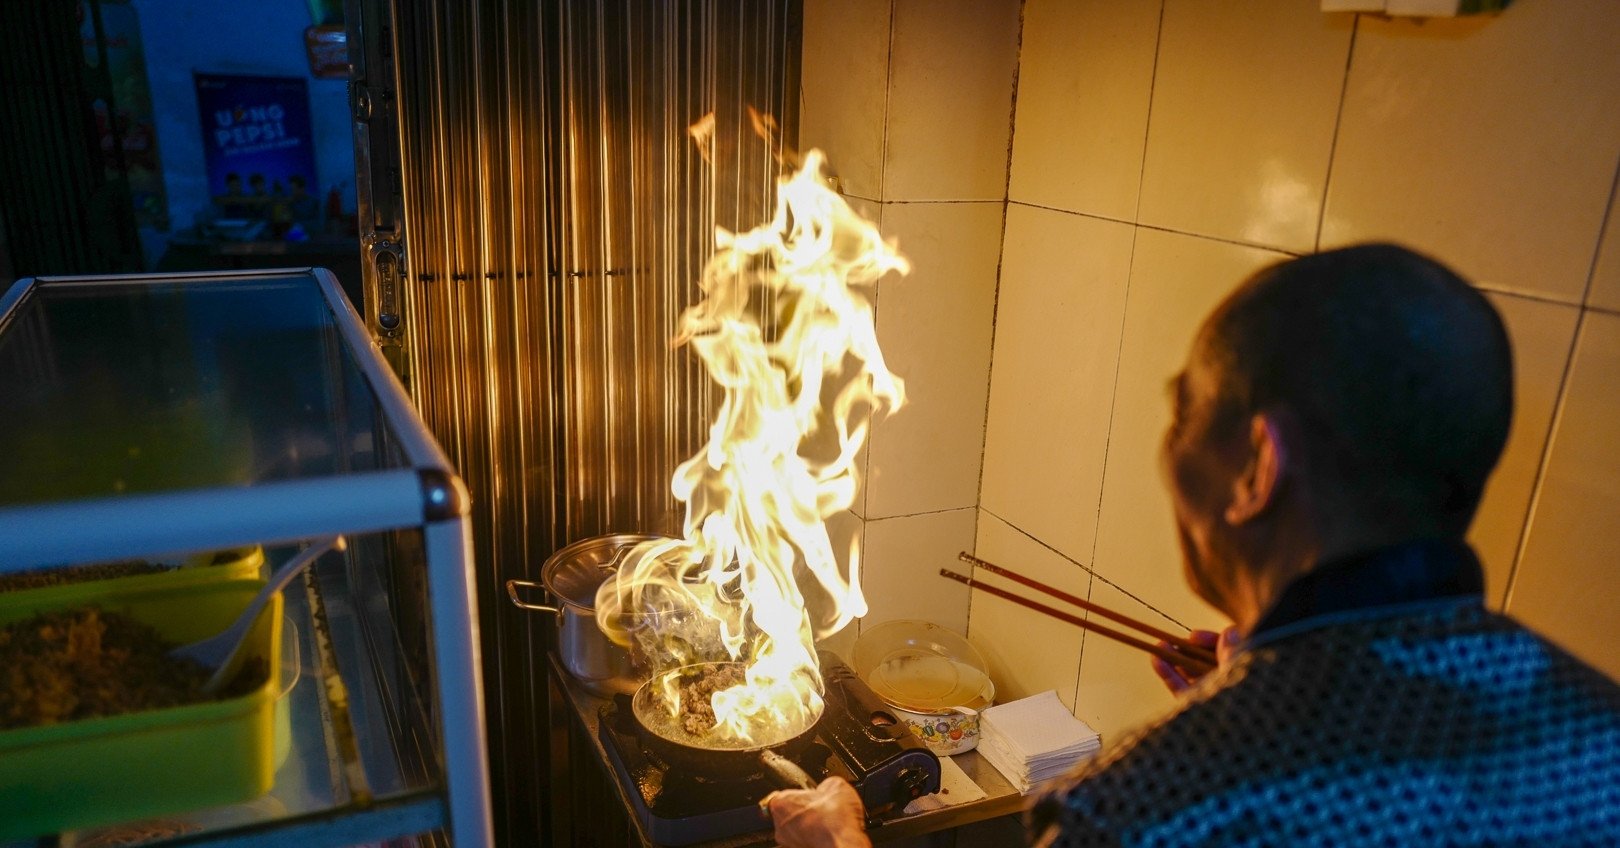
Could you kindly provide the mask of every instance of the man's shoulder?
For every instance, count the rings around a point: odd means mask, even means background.
[[[1555,804],[1558,798],[1581,799],[1600,811],[1620,805],[1620,693],[1615,683],[1508,618],[1480,610],[1435,608],[1404,615],[1334,625],[1247,651],[1231,666],[1197,687],[1174,712],[1120,739],[1044,802],[1050,817],[1063,817],[1071,829],[1163,835],[1220,824],[1274,837],[1303,821],[1316,833],[1365,822],[1379,809],[1398,810],[1413,823],[1464,815],[1471,805],[1579,828],[1607,827],[1577,803]],[[1512,825],[1484,820],[1484,839]],[[1596,767],[1569,768],[1600,753]],[[1523,787],[1544,787],[1547,793],[1526,794]]]

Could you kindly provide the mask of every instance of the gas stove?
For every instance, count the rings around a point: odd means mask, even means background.
[[[861,797],[871,820],[894,814],[914,798],[940,790],[939,758],[923,745],[846,665],[825,651],[821,655],[826,707],[816,729],[816,739],[795,760],[816,782],[834,774],[849,780]],[[628,790],[634,813],[648,837],[660,845],[680,846],[770,829],[770,822],[758,802],[780,786],[763,774],[737,779],[716,779],[672,770],[642,744],[628,695],[619,695],[601,708],[598,732],[616,777]]]

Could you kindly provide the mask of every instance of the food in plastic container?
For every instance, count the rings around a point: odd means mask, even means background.
[[[263,674],[260,683],[246,694],[220,700],[0,731],[0,840],[36,837],[65,829],[144,818],[248,800],[267,792],[273,780],[273,722],[281,675]],[[71,598],[35,591],[0,594],[0,625],[86,604],[152,626],[165,641],[184,645],[227,627],[258,590],[262,580],[227,580],[144,588],[115,587],[115,580],[61,587],[76,590]],[[280,669],[281,598],[278,594],[267,607],[251,633],[241,660],[261,662],[268,669]]]
[[[111,588],[147,588],[215,580],[249,579],[260,577],[265,558],[262,547],[255,546],[200,554],[175,561],[134,560],[0,573],[0,593],[27,592],[45,592],[67,596],[75,595],[83,584],[117,581]]]

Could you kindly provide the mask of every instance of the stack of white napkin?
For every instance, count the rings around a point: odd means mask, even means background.
[[[1028,793],[1032,787],[1063,773],[1078,762],[1095,754],[1101,745],[1099,734],[1071,713],[1061,702],[1054,691],[1050,691],[988,708],[981,713],[981,737],[976,750],[1024,793]]]

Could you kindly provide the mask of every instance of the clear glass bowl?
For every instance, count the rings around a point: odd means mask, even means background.
[[[920,713],[945,713],[961,708],[980,710],[993,703],[994,689],[983,657],[965,638],[946,628],[922,620],[898,620],[880,624],[861,634],[853,649],[852,668],[882,700],[894,706]]]

